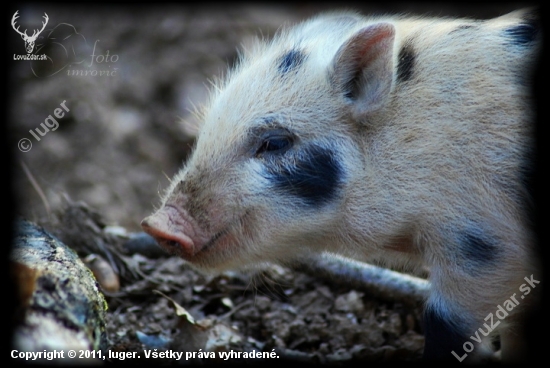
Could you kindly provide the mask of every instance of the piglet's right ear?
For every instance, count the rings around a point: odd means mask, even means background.
[[[340,47],[335,56],[332,63],[332,72],[331,79],[335,87],[349,102],[352,109],[352,116],[358,121],[365,121],[368,114],[381,108],[387,100],[391,91],[393,82],[393,53],[395,29],[391,23],[378,23],[362,28]]]

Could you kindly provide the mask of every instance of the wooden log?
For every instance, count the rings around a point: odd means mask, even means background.
[[[28,221],[17,220],[12,252],[10,256],[12,276],[16,281],[18,292],[18,326],[16,326],[13,338],[13,348],[23,352],[42,352],[63,351],[66,359],[68,350],[95,350],[106,349],[107,343],[105,328],[105,317],[107,304],[92,273],[79,258],[76,253],[56,238],[38,226]],[[74,359],[73,362],[83,363],[83,359]]]

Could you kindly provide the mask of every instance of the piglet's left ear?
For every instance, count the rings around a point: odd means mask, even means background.
[[[381,108],[388,98],[392,87],[394,70],[393,63],[393,52],[395,29],[391,23],[377,23],[363,28],[357,32],[339,48],[332,62],[333,72],[331,79],[336,87],[350,102],[352,110],[352,116],[359,121],[364,121],[368,114]]]

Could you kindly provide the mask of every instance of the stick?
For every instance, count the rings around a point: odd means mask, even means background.
[[[428,293],[430,285],[428,280],[405,274],[335,255],[324,254],[317,257],[311,258],[307,261],[299,263],[295,269],[316,276],[320,276],[342,284],[348,285],[359,290],[365,291],[375,297],[389,301],[396,302],[402,302],[406,304],[416,306],[423,303]]]

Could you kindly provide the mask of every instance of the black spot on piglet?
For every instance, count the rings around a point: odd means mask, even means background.
[[[276,162],[273,160],[266,164],[267,173],[266,178],[273,184],[275,189],[284,192],[301,199],[307,204],[313,206],[318,206],[329,203],[337,194],[338,185],[341,180],[342,174],[342,169],[338,161],[333,152],[328,149],[317,146],[312,146],[305,149],[305,150],[284,162]]]
[[[461,235],[459,249],[467,265],[466,269],[477,272],[484,267],[494,264],[499,257],[498,247],[495,240],[485,233],[482,226],[471,224]]]
[[[278,65],[278,70],[284,75],[297,68],[304,62],[305,56],[301,51],[297,50],[291,50],[278,59],[279,60]]]
[[[452,353],[453,351],[460,356],[464,355],[463,345],[468,339],[467,334],[460,330],[465,326],[460,326],[453,322],[445,319],[440,314],[434,307],[428,307],[424,313],[425,344],[423,358],[429,361],[436,361],[459,362]]]
[[[539,29],[537,22],[532,20],[528,23],[522,23],[508,28],[503,31],[506,37],[512,44],[517,45],[526,45],[535,40],[537,36]]]
[[[405,45],[400,51],[398,56],[397,77],[397,82],[404,82],[410,80],[413,74],[415,62],[416,57],[413,48],[409,45]]]

